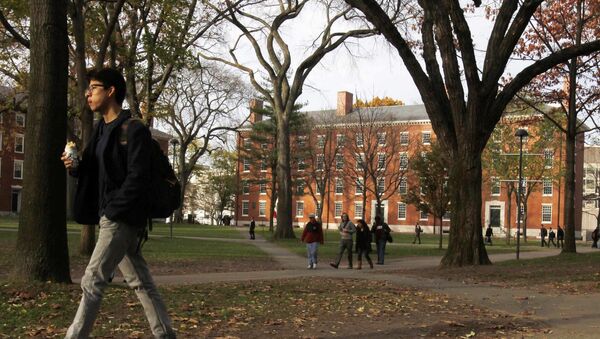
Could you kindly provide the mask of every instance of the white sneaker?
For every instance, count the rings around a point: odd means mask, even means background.
[[[316,263],[314,264],[313,265],[312,269],[316,269],[317,268],[317,264]]]
[[[311,269],[314,267],[312,265],[308,265],[307,268],[307,269]]]

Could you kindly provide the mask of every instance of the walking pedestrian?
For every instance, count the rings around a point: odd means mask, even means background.
[[[559,224],[557,227],[557,245],[561,248],[565,247],[564,246],[564,231]]]
[[[541,247],[543,247],[547,244],[549,248],[549,244],[546,241],[545,239],[547,235],[547,230],[544,225],[541,225],[540,231],[541,243]]]
[[[593,232],[592,231],[591,237],[593,242],[592,244],[592,248],[598,248],[598,246],[597,244],[600,237],[600,226],[597,226]]]
[[[419,226],[419,222],[417,222],[415,226],[414,233],[415,231],[415,237],[412,243],[413,244],[415,244],[418,239],[418,244],[421,244],[421,240],[420,235],[423,231],[420,225]]]
[[[375,218],[375,222],[372,228],[373,234],[374,232],[377,249],[378,258],[377,265],[383,265],[384,263],[385,249],[387,241],[388,236],[391,231],[387,223],[382,220],[381,216],[377,215]]]
[[[550,247],[550,243],[551,243],[556,247],[558,247],[555,241],[556,234],[555,233],[552,228],[550,226],[549,235],[548,247]]]
[[[348,259],[348,264],[347,269],[353,269],[352,260],[353,256],[352,252],[353,242],[353,235],[356,231],[355,225],[350,221],[347,213],[342,213],[341,217],[342,221],[338,227],[340,234],[340,240],[339,253],[335,261],[329,264],[334,268],[338,268],[342,257],[344,252],[347,251]]]
[[[249,228],[250,239],[253,240],[255,240],[255,230],[256,224],[254,219],[252,216]]]
[[[318,248],[319,244],[323,244],[324,242],[323,232],[321,223],[316,220],[315,214],[309,214],[309,222],[305,226],[300,240],[306,243],[307,250],[308,264],[307,269],[316,269],[318,261]]]
[[[371,246],[372,239],[372,235],[369,227],[363,219],[357,219],[356,244],[356,248],[358,265],[357,269],[362,269],[362,260],[363,254],[371,269],[373,268],[373,263],[369,255],[372,249]]]
[[[153,335],[157,338],[175,338],[168,312],[154,283],[138,244],[150,214],[148,196],[151,174],[151,132],[140,120],[131,120],[130,111],[121,109],[126,93],[126,85],[123,76],[115,69],[105,68],[89,72],[89,86],[86,92],[87,102],[92,111],[101,116],[77,166],[64,153],[61,159],[71,175],[78,178],[74,207],[75,218],[78,223],[88,225],[99,224],[100,228],[97,242],[81,282],[83,293],[76,315],[66,334],[66,338],[88,338],[91,332],[110,276],[118,266],[129,286],[134,290],[143,307]]]
[[[487,243],[491,246],[493,245],[492,242],[493,231],[491,225],[492,224],[489,224],[486,230],[485,237],[486,243]]]

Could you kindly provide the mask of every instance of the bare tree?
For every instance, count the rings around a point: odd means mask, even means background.
[[[157,108],[156,115],[173,130],[179,143],[179,150],[176,168],[178,176],[182,186],[182,198],[193,170],[201,157],[206,154],[211,152],[226,140],[228,133],[235,131],[248,119],[236,113],[244,103],[248,101],[249,94],[244,87],[239,85],[239,80],[226,72],[210,66],[200,66],[192,69],[186,69],[174,74],[163,94],[163,102]],[[176,211],[175,220],[182,220],[182,207]]]
[[[576,57],[600,50],[600,42],[597,38],[593,41],[576,46],[562,47],[544,57],[538,58],[509,81],[503,88],[498,87],[500,80],[519,40],[535,12],[544,1],[540,0],[519,1],[515,0],[503,1],[499,6],[485,53],[483,67],[479,67],[472,38],[471,29],[458,0],[419,0],[413,8],[419,12],[413,26],[419,28],[421,35],[420,41],[413,41],[409,31],[400,30],[393,19],[405,4],[401,1],[355,0],[344,0],[350,5],[360,10],[398,52],[418,89],[438,139],[452,160],[449,170],[449,179],[452,184],[452,216],[449,246],[442,260],[442,266],[456,266],[490,264],[482,238],[481,215],[481,195],[482,173],[481,154],[495,126],[500,119],[506,107],[516,94],[535,77],[556,65]],[[423,60],[419,62],[418,55],[410,48],[421,45]],[[474,0],[475,7],[481,6],[481,0]]]
[[[199,53],[203,58],[219,61],[246,73],[255,89],[265,98],[277,116],[278,130],[278,162],[277,166],[278,190],[277,223],[275,238],[295,238],[292,227],[292,185],[289,128],[290,116],[298,98],[301,94],[307,77],[316,65],[329,53],[346,42],[350,38],[373,36],[374,30],[367,29],[337,30],[356,17],[353,10],[335,1],[322,1],[310,3],[306,0],[282,2],[268,1],[245,1],[234,7],[231,1],[224,2],[230,7],[224,9],[218,4],[207,0],[203,2],[241,33],[228,49],[229,58],[207,53]],[[291,49],[285,39],[289,34],[288,27],[305,8],[314,5],[314,13],[324,13],[314,18],[324,18],[324,29],[314,37],[312,45],[308,47],[304,56],[292,59]],[[251,66],[239,59],[239,50],[245,47],[244,43],[248,44],[256,59],[258,66]]]

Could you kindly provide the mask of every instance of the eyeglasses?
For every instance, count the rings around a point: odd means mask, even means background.
[[[90,93],[92,93],[95,88],[106,88],[106,86],[102,84],[91,84],[86,90],[85,94]]]

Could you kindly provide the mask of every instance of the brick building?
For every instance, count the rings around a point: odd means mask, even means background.
[[[415,206],[403,203],[403,196],[407,191],[419,184],[419,179],[408,170],[407,161],[416,154],[427,150],[428,145],[436,138],[423,104],[372,108],[373,114],[379,116],[375,124],[376,133],[372,134],[378,144],[388,147],[395,143],[394,154],[379,156],[376,160],[389,170],[389,174],[406,171],[404,175],[395,179],[382,175],[377,182],[377,189],[384,191],[388,181],[399,180],[397,190],[387,195],[382,203],[384,219],[395,231],[412,232],[415,223],[419,221],[426,233],[433,233],[434,217],[418,210]],[[324,198],[322,221],[332,227],[339,223],[342,211],[348,212],[352,219],[361,216],[363,210],[360,184],[355,177],[341,179],[341,167],[354,166],[361,157],[348,147],[348,140],[359,143],[355,127],[365,121],[353,106],[352,93],[339,92],[337,109],[301,112],[312,121],[322,121],[313,126],[307,135],[292,136],[292,156],[296,155],[295,146],[304,143],[320,143],[327,131],[333,130],[333,148],[338,150],[337,157],[328,192]],[[270,195],[262,182],[268,182],[272,172],[257,159],[246,159],[241,155],[238,164],[238,176],[242,188],[236,198],[236,218],[240,224],[246,225],[253,216],[259,225],[268,224],[269,217]],[[558,225],[563,225],[564,213],[563,199],[564,195],[564,179],[540,180],[538,191],[532,190],[527,203],[527,214],[528,236],[537,236],[541,224],[554,228]],[[505,188],[484,172],[482,186],[482,225],[493,224],[496,235],[506,234],[509,214],[511,217],[511,234],[515,233],[517,225],[516,202],[509,204]],[[304,172],[312,165],[297,159],[293,163],[292,177],[295,184],[292,208],[294,226],[303,226],[308,220],[308,214],[317,212],[315,200],[309,192],[308,184],[296,185],[298,177],[306,177]],[[544,118],[540,115],[514,116],[503,117],[502,124],[528,129],[534,140],[537,124]],[[564,166],[565,151],[559,146],[553,149],[545,150],[542,156],[554,166]],[[369,192],[364,210],[364,219],[372,223],[376,204],[373,194]],[[583,140],[579,139],[576,161],[576,178],[581,184],[583,164],[582,152]],[[582,194],[580,183],[576,195],[576,233],[580,235]],[[251,126],[247,125],[238,135],[238,151],[248,147]],[[250,124],[261,121],[262,117],[251,109]],[[443,217],[443,224],[446,229],[450,224],[450,214]],[[261,103],[254,101],[250,107],[261,107]],[[557,135],[558,140],[564,136]]]

